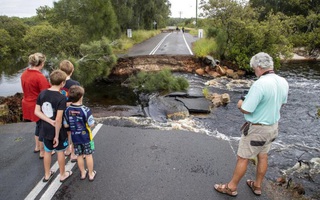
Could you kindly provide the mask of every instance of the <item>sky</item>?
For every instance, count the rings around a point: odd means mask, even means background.
[[[0,0],[0,15],[5,15],[10,17],[14,16],[21,17],[28,17],[35,16],[36,14],[36,9],[41,6],[48,5],[49,7],[53,7],[53,4],[54,0]],[[196,14],[196,0],[169,0],[171,4],[171,17],[180,18],[195,18]],[[198,0],[199,4],[200,0]]]

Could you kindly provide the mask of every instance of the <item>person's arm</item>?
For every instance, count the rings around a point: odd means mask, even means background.
[[[70,126],[69,127],[69,122],[68,122],[66,114],[64,115],[63,124],[65,128],[69,128]]]
[[[87,118],[87,122],[90,128],[92,129],[95,125],[95,121],[90,109],[88,108],[87,112],[87,116],[90,116]]]
[[[59,143],[59,135],[62,124],[63,116],[63,112],[65,111],[61,110],[58,110],[57,113],[55,121],[56,121],[55,126],[55,135],[53,143],[55,145],[52,147],[57,147]]]
[[[45,121],[53,126],[55,126],[55,121],[46,116],[41,110],[40,107],[41,106],[37,104],[35,108],[34,114],[40,118],[41,120]]]
[[[243,101],[244,100],[240,99],[237,104],[237,108],[244,114],[249,114],[251,113],[246,111],[241,108]]]

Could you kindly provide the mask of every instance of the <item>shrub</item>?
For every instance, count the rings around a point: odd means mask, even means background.
[[[189,85],[186,79],[181,77],[174,77],[171,72],[168,68],[158,72],[140,72],[136,75],[134,75],[130,76],[129,81],[129,87],[137,90],[140,92],[152,93],[153,92],[164,92],[181,91],[186,90],[189,86]]]

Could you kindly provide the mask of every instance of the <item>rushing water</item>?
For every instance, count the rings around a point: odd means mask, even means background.
[[[269,159],[269,168],[266,177],[270,180],[274,180],[284,174],[296,183],[301,183],[305,188],[307,196],[316,198],[320,198],[320,158],[320,149],[319,145],[320,139],[320,120],[317,112],[320,107],[320,62],[299,62],[283,64],[281,70],[276,73],[286,78],[289,83],[289,95],[288,102],[283,108],[281,112],[281,119],[279,123],[279,137],[273,144]],[[191,74],[178,74],[187,78],[192,88],[196,88],[200,90],[206,87],[212,92],[223,93],[228,93],[232,101],[225,107],[220,107],[212,110],[211,114],[203,116],[196,115],[189,119],[182,120],[177,122],[163,123],[155,123],[153,120],[145,118],[126,118],[110,117],[109,121],[128,120],[132,124],[138,124],[142,127],[155,127],[163,129],[181,129],[204,133],[208,135],[232,141],[239,140],[240,133],[239,129],[244,122],[243,116],[236,108],[236,104],[244,89],[248,89],[248,85],[233,85],[231,79],[217,79],[218,85],[214,86],[206,86],[208,79]],[[133,92],[117,84],[105,84],[99,83],[86,88],[86,96],[89,106],[104,105],[102,106],[119,105],[137,105],[137,99]],[[14,70],[9,73],[3,68],[0,81],[0,96],[6,96],[21,92],[20,82],[19,78],[23,70],[21,68]],[[252,77],[245,80],[247,81],[255,79]]]

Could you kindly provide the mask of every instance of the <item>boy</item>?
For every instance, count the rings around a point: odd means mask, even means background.
[[[83,105],[82,106],[83,101],[84,89],[80,86],[75,85],[70,87],[69,94],[70,99],[72,100],[72,104],[65,110],[65,120],[64,125],[66,128],[70,128],[72,140],[73,141],[75,154],[77,155],[77,161],[80,172],[80,180],[85,180],[88,174],[89,181],[94,181],[96,175],[96,171],[93,168],[94,163],[93,163],[94,143],[92,134],[91,129],[94,125],[94,119],[91,112],[89,108]],[[86,155],[86,164],[88,169],[85,169],[84,164],[84,159],[82,155]]]
[[[45,174],[42,182],[48,182],[52,177],[54,173],[53,171],[50,171],[51,161],[51,153],[54,149],[57,152],[59,168],[60,170],[60,182],[64,182],[72,175],[72,171],[65,171],[65,162],[64,151],[68,145],[66,130],[62,126],[63,113],[66,107],[66,100],[65,96],[60,93],[60,88],[64,86],[65,82],[67,76],[66,73],[60,70],[55,70],[50,74],[50,78],[51,86],[50,88],[41,92],[38,97],[35,109],[35,114],[41,119],[40,134],[40,138],[43,138],[44,150],[45,150],[44,157],[44,168]]]
[[[74,71],[74,65],[68,60],[64,60],[60,62],[59,66],[60,70],[64,71],[67,75],[66,82],[64,86],[65,87],[62,87],[60,92],[67,97],[67,105],[68,107],[71,103],[71,101],[69,98],[69,91],[70,87],[74,85],[79,85],[80,87],[80,83],[79,82],[72,79],[71,78],[72,75]],[[65,153],[65,157],[66,156],[72,155],[70,157],[71,162],[75,162],[77,161],[77,157],[74,153],[72,146],[72,142],[71,135],[70,131],[67,131],[68,135],[68,137],[69,145],[67,149],[64,153]]]

